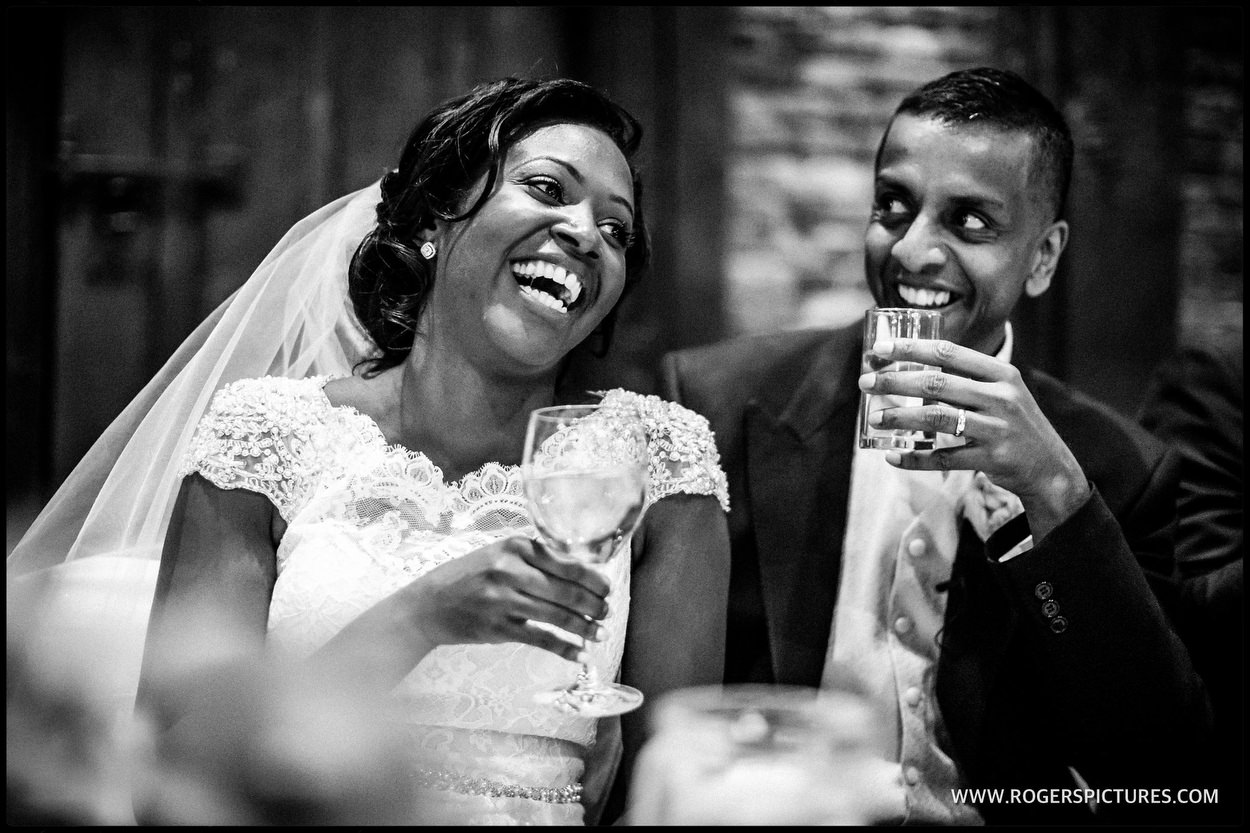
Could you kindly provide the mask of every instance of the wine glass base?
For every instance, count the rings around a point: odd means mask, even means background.
[[[574,686],[564,689],[541,692],[535,695],[535,702],[541,705],[551,705],[570,713],[574,713],[590,717],[603,717],[627,713],[640,707],[645,697],[640,691],[632,687],[618,684],[605,684],[601,683],[593,686]]]

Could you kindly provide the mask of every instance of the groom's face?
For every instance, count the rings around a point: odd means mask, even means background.
[[[875,176],[873,209],[865,237],[867,281],[878,305],[938,309],[943,315],[943,337],[986,353],[996,353],[1004,338],[1004,324],[1023,293],[1040,294],[1046,286],[1032,278],[1050,225],[1042,190],[1030,187],[1030,167],[1034,161],[1034,139],[1024,132],[949,124],[928,117],[905,114],[894,118],[883,143]]]

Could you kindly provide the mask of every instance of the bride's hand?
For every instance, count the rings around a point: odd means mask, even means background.
[[[533,623],[546,623],[587,639],[598,640],[601,620],[607,613],[608,581],[594,569],[583,564],[558,561],[547,552],[541,543],[519,536],[498,541],[443,564],[413,582],[408,589],[413,595],[412,614],[424,636],[436,644],[520,642],[545,649],[574,662],[582,648]]]

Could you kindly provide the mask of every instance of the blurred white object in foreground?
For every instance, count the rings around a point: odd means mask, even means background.
[[[11,812],[17,812],[25,824],[133,824],[129,776],[138,734],[132,717],[147,622],[158,566],[157,560],[100,556],[80,559],[6,581],[6,657],[7,661],[6,734],[6,780]]]
[[[653,733],[637,759],[627,819],[633,825],[863,825],[899,814],[903,801],[897,763],[885,762],[877,735],[882,724],[866,701],[850,691],[826,691],[800,687],[744,685],[685,689],[662,697],[652,711]]]

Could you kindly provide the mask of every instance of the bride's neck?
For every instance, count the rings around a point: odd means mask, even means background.
[[[398,370],[393,398],[396,429],[400,444],[423,453],[441,468],[448,479],[456,479],[490,461],[511,464],[519,464],[529,414],[533,409],[553,404],[554,398],[554,379],[541,378],[520,380],[487,375],[471,365],[417,349]]]

